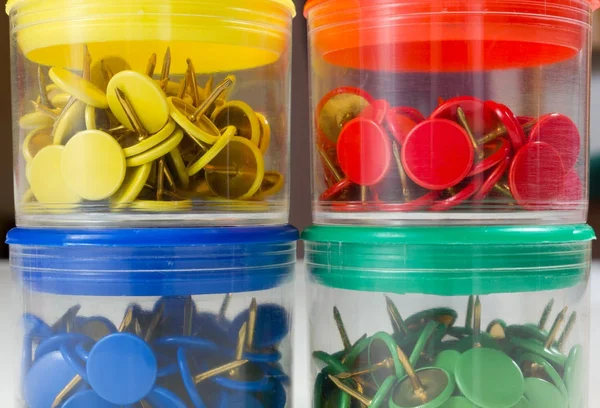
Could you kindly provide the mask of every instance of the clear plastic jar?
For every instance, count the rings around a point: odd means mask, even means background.
[[[288,218],[289,139],[291,24],[295,9],[291,0],[257,0],[250,4],[242,0],[167,1],[133,0],[88,1],[76,3],[66,0],[10,0],[7,5],[11,28],[14,173],[17,223],[22,226],[49,226],[60,227],[244,225],[285,224]]]
[[[589,324],[589,278],[593,230],[582,225],[553,227],[466,227],[385,229],[381,228],[315,227],[303,232],[306,243],[306,263],[311,279],[311,326],[313,407],[349,407],[361,402],[369,407],[401,408],[422,407],[433,408],[480,407],[549,408],[588,407]]]
[[[22,324],[18,331],[20,351],[15,353],[18,364],[15,392],[19,406],[34,408],[65,407],[174,407],[254,407],[283,408],[290,405],[292,277],[295,263],[297,231],[290,227],[263,228],[130,230],[89,232],[15,229],[9,233],[11,267],[22,295],[14,310]]]
[[[599,2],[587,0],[435,0],[431,1],[363,0],[310,0],[305,7],[310,48],[314,218],[317,224],[502,224],[563,224],[584,223],[587,215],[589,135],[589,84],[591,13]]]

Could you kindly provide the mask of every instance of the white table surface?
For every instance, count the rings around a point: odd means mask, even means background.
[[[300,263],[297,269],[296,300],[294,324],[294,386],[293,407],[298,408],[310,408],[309,387],[307,381],[309,374],[309,351],[307,310],[305,276],[303,267]],[[17,408],[14,404],[13,374],[15,371],[11,364],[15,360],[14,355],[19,352],[12,345],[12,336],[10,330],[3,330],[0,339],[0,408]],[[5,328],[14,327],[14,309],[21,306],[14,303],[10,276],[6,263],[0,263],[0,320]],[[593,268],[592,277],[592,345],[600,345],[600,263],[596,263]],[[597,384],[591,387],[590,408],[594,408],[600,406],[600,377],[600,348],[592,347],[591,357],[592,361],[591,384]]]

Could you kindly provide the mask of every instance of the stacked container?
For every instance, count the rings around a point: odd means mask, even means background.
[[[80,408],[103,407],[157,408],[285,407],[291,405],[291,295],[298,231],[287,225],[289,208],[289,135],[291,24],[296,9],[290,0],[166,1],[128,0],[124,1],[10,0],[6,7],[11,27],[14,172],[17,228],[9,233],[11,268],[20,293],[18,343],[20,348],[15,395],[17,406],[32,408]]]
[[[479,0],[475,1],[313,0],[306,3],[311,71],[313,210],[316,225],[305,232],[307,265],[312,287],[312,407],[355,406],[402,408],[418,407],[545,408],[587,408],[590,250],[594,232],[585,225],[588,206],[590,22],[598,2],[586,0]]]

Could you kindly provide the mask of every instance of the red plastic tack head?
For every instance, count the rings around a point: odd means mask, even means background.
[[[320,195],[319,200],[322,201],[328,201],[336,197],[349,187],[353,183],[349,179],[345,179],[328,188],[327,190]]]
[[[486,157],[475,165],[469,173],[468,177],[481,173],[491,168],[509,156],[511,149],[510,142],[504,138],[499,138],[483,146]]]
[[[519,150],[526,142],[525,132],[514,114],[507,106],[491,101],[486,101],[485,105],[496,114],[498,125],[504,127],[505,131],[511,142],[512,146],[515,151]]]
[[[581,204],[580,201],[584,198],[583,186],[580,178],[575,169],[572,169],[565,177],[563,185],[563,189],[560,197],[560,201],[565,203],[566,207],[574,207]]]
[[[388,111],[385,122],[390,132],[397,141],[402,145],[403,145],[406,138],[410,132],[416,125],[424,120],[421,114],[421,118],[409,110],[405,110],[413,108],[405,108],[401,107],[399,108],[393,108]]]
[[[362,186],[372,186],[382,180],[388,171],[391,161],[391,143],[384,129],[373,121],[359,117],[347,123],[340,134],[337,145],[337,151],[338,161],[342,170],[351,181]]]
[[[431,190],[442,190],[453,186],[461,182],[472,168],[474,157],[474,148],[465,130],[455,122],[444,119],[429,119],[416,126],[406,138],[401,155],[402,164],[407,174],[416,184]]]
[[[483,101],[470,96],[462,96],[447,100],[444,104],[440,106],[431,114],[430,118],[447,119],[458,122],[457,109],[460,107],[464,112],[470,128],[475,135],[482,135],[491,131],[495,130],[497,122],[494,112],[485,105]]]
[[[492,190],[495,185],[501,180],[509,166],[511,158],[507,157],[494,168],[474,196],[474,200],[481,200],[485,198]]]
[[[552,113],[541,117],[531,131],[529,139],[532,142],[542,142],[547,143],[556,149],[562,160],[565,170],[568,171],[572,169],[577,161],[580,153],[581,143],[581,137],[576,125],[570,118],[562,114],[556,113]]]
[[[535,209],[549,205],[556,201],[562,195],[565,176],[565,171],[559,154],[550,144],[541,142],[529,142],[515,155],[509,171],[509,182],[510,190],[517,202],[525,208]]]
[[[383,99],[379,99],[374,101],[361,112],[360,117],[374,121],[378,124],[382,124],[385,119],[390,107],[389,103]]]
[[[430,207],[430,210],[436,212],[445,211],[462,203],[467,200],[476,192],[480,185],[478,178],[473,178],[469,184],[453,196],[441,201],[437,202]]]
[[[422,208],[428,207],[435,202],[441,193],[442,192],[437,190],[435,191],[431,191],[416,199],[412,201],[398,204],[394,203],[380,203],[379,210],[387,212],[406,212],[415,211]]]

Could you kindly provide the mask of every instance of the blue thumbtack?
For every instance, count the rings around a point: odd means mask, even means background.
[[[119,408],[122,406],[113,404],[103,399],[97,394],[92,390],[86,390],[75,394],[66,401],[62,407],[63,408]]]
[[[289,331],[288,312],[282,307],[275,304],[264,304],[256,307],[255,327],[250,329],[254,332],[253,347],[258,350],[270,347],[278,344],[286,337]],[[243,323],[251,321],[252,304],[251,307],[235,317],[230,327],[230,337],[234,337]],[[257,303],[254,299],[252,303]]]

